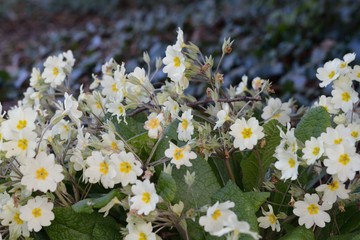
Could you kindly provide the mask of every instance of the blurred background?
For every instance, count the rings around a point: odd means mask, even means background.
[[[293,96],[300,104],[308,105],[323,91],[328,94],[329,89],[321,90],[317,87],[319,83],[315,76],[317,67],[326,61],[336,57],[340,58],[348,52],[360,53],[360,1],[348,0],[305,0],[301,1],[269,0],[205,0],[195,1],[166,0],[158,1],[135,0],[0,0],[0,101],[7,107],[23,95],[23,90],[27,87],[32,67],[41,67],[46,57],[71,49],[77,61],[71,78],[76,80],[75,85],[83,84],[88,85],[91,81],[91,73],[99,73],[104,62],[112,57],[119,62],[125,61],[128,73],[138,65],[143,66],[142,51],[148,51],[153,60],[158,56],[163,57],[166,46],[175,42],[177,26],[184,30],[185,41],[190,41],[198,45],[204,54],[221,55],[221,47],[224,37],[230,37],[235,40],[232,53],[225,58],[221,70],[225,75],[225,84],[235,86],[240,82],[242,74],[247,74],[251,79],[256,76],[271,80],[277,93],[285,100]],[[189,93],[199,95],[203,90],[201,86],[191,88]],[[160,74],[157,79],[166,77]]]

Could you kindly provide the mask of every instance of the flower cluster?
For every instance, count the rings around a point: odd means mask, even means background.
[[[354,81],[360,81],[360,66],[349,66],[356,54],[346,54],[342,60],[335,59],[317,70],[321,88],[332,84],[332,97],[321,96],[308,112],[316,108],[326,113],[319,121],[320,128],[309,126],[313,132],[298,134],[297,120],[307,112],[305,108],[296,109],[294,99],[283,100],[271,96],[273,90],[269,81],[258,77],[251,79],[244,75],[237,86],[223,87],[224,75],[219,71],[223,58],[231,52],[233,41],[225,38],[220,59],[216,67],[212,56],[204,56],[195,44],[185,42],[182,30],[178,28],[176,44],[167,47],[164,59],[157,58],[154,65],[147,53],[143,55],[147,68],[136,67],[131,72],[112,58],[102,65],[99,75],[92,74],[93,83],[75,90],[70,79],[75,60],[71,51],[48,57],[42,69],[33,68],[29,87],[17,105],[4,112],[0,103],[0,207],[1,233],[4,238],[34,237],[34,232],[52,232],[51,224],[59,224],[58,213],[65,209],[75,214],[85,213],[90,215],[101,213],[118,227],[114,234],[121,234],[124,239],[158,239],[170,233],[188,239],[201,235],[237,239],[244,235],[257,239],[270,230],[279,237],[287,233],[287,228],[281,228],[281,219],[295,227],[299,225],[324,227],[331,220],[328,211],[350,197],[358,186],[356,175],[360,169],[359,141],[360,116],[357,110],[358,95]],[[203,84],[206,93],[201,100],[186,93],[191,82]],[[162,70],[167,79],[155,84],[153,80],[156,73]],[[304,171],[308,173],[309,179],[302,181]],[[295,215],[299,217],[297,222],[291,221]],[[279,182],[286,186],[278,190]],[[247,209],[240,213],[239,208]],[[249,206],[237,206],[245,203]]]

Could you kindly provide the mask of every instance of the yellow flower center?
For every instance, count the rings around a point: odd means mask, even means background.
[[[349,98],[351,98],[349,93],[348,92],[344,92],[341,94],[342,100],[342,101],[347,102],[351,99]]]
[[[313,215],[318,214],[319,208],[317,204],[310,204],[307,208],[308,211],[310,215]]]
[[[148,239],[145,233],[141,232],[140,231],[138,240],[147,240]]]
[[[275,224],[277,220],[277,217],[272,213],[269,215],[268,216],[269,221],[271,224]]]
[[[333,78],[335,75],[335,71],[331,71],[328,75],[329,79]]]
[[[120,172],[122,172],[128,174],[132,169],[131,164],[130,166],[129,162],[123,162],[119,164],[120,168]]]
[[[173,58],[174,65],[175,67],[179,67],[181,63],[180,60],[180,58],[176,56],[176,57]]]
[[[158,119],[156,118],[152,118],[154,119],[150,119],[148,123],[148,127],[151,129],[156,129],[159,125],[160,123]]]
[[[42,167],[36,170],[36,174],[35,178],[38,180],[46,180],[46,179],[48,176],[49,175],[45,168]]]
[[[119,106],[118,109],[120,114],[123,114],[124,112],[124,108],[121,106]]]
[[[218,210],[215,210],[211,216],[214,221],[215,219],[215,221],[222,215],[220,210],[216,209]]]
[[[112,84],[112,91],[114,92],[118,92],[119,90],[116,85],[116,83]]]
[[[19,213],[15,213],[14,218],[13,216],[13,220],[19,225],[22,225],[24,223],[22,219],[20,218],[20,214]]]
[[[253,133],[251,129],[252,128],[244,128],[242,132],[241,133],[243,138],[246,139],[251,137]]]
[[[179,148],[178,148],[174,150],[173,157],[175,160],[181,160],[184,156],[183,149]]]
[[[344,62],[343,62],[340,64],[340,68],[344,68],[348,65]]]
[[[114,140],[111,144],[111,149],[114,151],[119,151],[119,148],[116,142]]]
[[[25,120],[19,120],[17,126],[15,127],[19,130],[20,130],[24,129],[27,125],[27,121]]]
[[[339,184],[338,181],[334,180],[332,183],[328,184],[328,186],[329,190],[334,191],[338,189],[339,188]]]
[[[149,203],[151,198],[150,193],[146,192],[145,191],[142,195],[142,201],[147,204],[148,203]]]
[[[109,168],[108,164],[104,161],[100,163],[99,170],[102,174],[106,175],[108,173],[109,169]]]
[[[66,132],[69,132],[70,129],[69,128],[67,125],[64,125],[63,127]]]
[[[59,73],[59,69],[56,67],[54,67],[52,71],[53,75],[56,77]]]
[[[186,130],[189,124],[189,122],[185,119],[184,119],[181,124],[182,128]]]
[[[358,138],[359,134],[358,131],[353,131],[352,130],[351,135],[353,138]],[[0,139],[1,139],[1,138],[0,137]]]
[[[360,72],[358,72],[357,75],[358,78],[360,78]]]
[[[338,144],[342,143],[343,139],[341,138],[336,139],[334,140],[334,144]]]
[[[41,208],[35,208],[32,210],[32,214],[34,218],[38,218],[42,216],[42,212]]]
[[[288,161],[288,163],[290,167],[290,168],[294,168],[296,163],[296,161],[292,158],[291,157]]]
[[[278,113],[272,116],[274,117],[271,118],[275,119],[279,119],[281,115],[282,114]]]
[[[18,148],[19,148],[24,151],[27,149],[28,145],[28,140],[26,139],[19,139],[18,142]]]
[[[315,156],[317,156],[319,154],[320,150],[320,148],[318,147],[314,147],[316,148],[313,148],[312,154]]]
[[[339,162],[345,166],[350,162],[350,159],[348,155],[346,154],[341,154],[338,160],[338,162]]]
[[[101,103],[97,102],[96,101],[95,106],[97,109],[101,109],[102,107]]]

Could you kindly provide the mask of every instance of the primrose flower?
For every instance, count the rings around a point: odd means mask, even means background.
[[[31,231],[39,232],[43,226],[50,226],[51,222],[55,217],[53,212],[52,211],[54,205],[52,202],[48,202],[48,198],[39,196],[38,196],[33,199],[28,200],[27,204],[24,206],[20,207],[20,217],[22,220],[27,222],[28,228]]]
[[[267,228],[271,227],[272,231],[275,231],[275,229],[278,233],[280,230],[280,224],[278,220],[273,211],[273,209],[271,205],[268,205],[269,209],[269,211],[267,212],[262,209],[262,212],[264,216],[257,218],[257,220],[259,223],[259,227],[266,229]]]
[[[239,148],[241,151],[245,149],[249,149],[251,150],[257,144],[258,140],[264,137],[263,128],[262,126],[259,126],[259,121],[255,118],[253,117],[248,120],[245,120],[245,118],[240,119],[236,119],[235,123],[230,127],[231,131],[230,130],[230,135],[231,135],[235,138],[234,142],[234,146],[235,148]]]
[[[181,120],[181,121],[178,126],[177,130],[178,134],[178,139],[182,141],[187,141],[191,140],[191,136],[194,132],[194,127],[192,123],[193,116],[191,112],[193,110],[189,109],[182,113]]]
[[[236,88],[236,95],[240,95],[249,89],[247,88],[248,82],[248,77],[245,75],[243,75],[242,78],[242,80]]]
[[[100,181],[105,188],[110,188],[114,187],[115,181],[114,179],[116,175],[116,171],[114,165],[109,162],[109,158],[106,156],[104,157],[102,153],[98,151],[93,151],[91,155],[86,160],[88,167],[84,172],[84,176],[89,179],[90,184],[91,183],[97,183]]]
[[[332,97],[327,97],[323,95],[321,95],[318,101],[317,100],[314,104],[315,108],[317,106],[321,106],[325,108],[328,113],[333,114],[337,114],[339,111],[339,109],[335,108],[333,103],[332,102]]]
[[[268,101],[267,105],[263,110],[261,117],[265,120],[275,119],[279,121],[282,125],[286,126],[286,125],[290,120],[290,114],[291,112],[290,103],[282,103],[280,99],[278,98],[270,98]]]
[[[142,214],[147,215],[156,208],[156,205],[159,201],[159,197],[156,192],[155,188],[154,183],[149,183],[151,182],[147,179],[144,181],[136,180],[135,185],[133,185],[131,189],[134,195],[134,196],[130,198],[130,209],[132,210],[136,210],[138,214]]]
[[[179,109],[180,111],[179,104],[170,97],[168,97],[168,100],[163,103],[164,107],[163,106],[164,112],[166,111],[170,113],[172,119],[176,118],[178,115]]]
[[[29,230],[27,224],[24,220],[20,218],[20,206],[15,206],[15,203],[13,198],[9,198],[4,205],[0,204],[0,219],[2,219],[1,224],[3,226],[8,226],[9,228],[10,235],[10,239],[17,239],[21,236],[28,237],[30,236]]]
[[[144,222],[134,224],[130,223],[127,226],[129,233],[124,239],[125,240],[149,240],[156,240],[156,235],[157,234],[153,233],[153,230],[151,222],[148,223]]]
[[[257,77],[253,79],[252,82],[252,86],[253,90],[258,91],[260,90],[265,82],[264,80],[259,77]]]
[[[236,216],[234,212],[229,209],[232,208],[236,205],[232,202],[228,201],[222,203],[216,202],[213,206],[209,207],[205,216],[200,217],[199,222],[200,225],[204,227],[205,231],[208,232],[213,235],[224,228],[224,223],[231,215],[235,215]]]
[[[122,151],[118,154],[112,154],[110,157],[112,163],[115,167],[116,171],[116,175],[114,178],[115,183],[121,183],[123,187],[124,186],[127,186],[129,183],[132,184],[136,182],[138,176],[140,176],[143,172],[143,171],[141,167],[141,163],[137,160],[136,160],[134,155],[131,152],[127,153],[124,151]]]
[[[165,53],[166,55],[164,59],[163,60],[165,67],[163,68],[163,72],[167,74],[170,79],[175,82],[179,82],[183,76],[185,69],[185,58],[183,54],[179,50],[176,46],[168,46]]]
[[[327,86],[339,77],[339,68],[340,60],[338,59],[334,59],[334,60],[326,62],[323,68],[318,68],[317,71],[316,77],[321,81],[320,86],[321,87],[325,87]]]
[[[357,102],[359,100],[358,93],[349,85],[341,84],[343,85],[334,85],[334,88],[331,93],[333,97],[332,100],[332,104],[333,104],[335,108],[340,109],[345,112],[347,112],[353,108],[353,104]]]
[[[360,82],[360,67],[359,65],[355,65],[351,71],[351,74],[350,75],[352,79],[357,81]]]
[[[21,180],[21,184],[25,186],[30,191],[35,191],[39,190],[45,193],[49,190],[53,193],[55,191],[58,183],[64,179],[64,175],[62,174],[62,170],[63,170],[61,165],[55,163],[55,158],[53,154],[48,155],[44,152],[40,152],[35,159],[30,159],[25,161],[24,165],[20,166],[20,171],[22,172],[23,176]]]
[[[214,126],[214,130],[220,127],[227,121],[231,120],[231,118],[229,116],[230,109],[229,104],[225,103],[224,105],[223,103],[223,109],[218,112],[217,115],[218,120],[216,121],[216,125]]]
[[[161,113],[157,114],[154,112],[148,116],[148,120],[145,123],[144,129],[148,130],[148,136],[151,138],[157,139],[162,131],[162,126],[161,124],[164,119],[163,114]]]
[[[352,69],[347,65],[350,63],[355,60],[356,54],[354,53],[348,53],[343,56],[343,60],[340,60],[339,67],[339,71],[342,73],[347,73]]]
[[[311,137],[311,139],[306,141],[305,143],[305,147],[302,149],[303,155],[304,153],[303,157],[307,162],[308,165],[314,164],[316,160],[320,158],[323,154],[324,153],[324,149],[323,142],[321,138],[317,138]]]
[[[349,194],[347,194],[351,191],[345,188],[345,184],[340,181],[339,180],[337,176],[335,175],[330,183],[327,184],[323,184],[317,187],[316,190],[318,192],[323,192],[324,194],[322,198],[322,202],[327,202],[328,204],[332,204],[336,202],[338,197],[341,199],[345,199],[349,198]]]
[[[281,179],[288,180],[286,179],[296,180],[298,175],[298,170],[299,164],[296,153],[295,153],[288,151],[280,151],[274,155],[278,160],[279,161],[275,162],[275,167],[280,170],[281,170]]]
[[[37,143],[36,141],[37,137],[36,133],[30,130],[23,130],[17,134],[12,135],[11,138],[7,139],[8,141],[3,143],[3,150],[6,151],[6,158],[15,157],[21,162],[28,158],[30,158],[34,157],[35,153],[35,148],[37,147]]]
[[[191,151],[191,147],[188,145],[182,146],[184,147],[179,147],[177,146],[171,142],[170,143],[169,147],[166,151],[165,149],[165,156],[171,159],[171,163],[173,163],[176,167],[178,169],[183,165],[187,166],[188,167],[192,166],[192,163],[188,160],[192,159],[196,159],[197,157],[197,155],[193,152]]]
[[[299,220],[298,221],[299,225],[305,225],[306,228],[311,228],[314,224],[322,228],[325,227],[325,223],[330,222],[330,215],[324,211],[331,209],[331,205],[324,203],[321,205],[319,205],[319,196],[316,194],[311,194],[311,195],[307,193],[305,196],[304,201],[296,201],[294,205],[295,209],[294,207],[293,213],[298,216],[299,216]]]
[[[355,172],[360,170],[360,155],[356,153],[355,145],[345,144],[340,144],[330,148],[326,148],[325,152],[328,158],[324,160],[324,165],[327,167],[326,172],[329,174],[337,174],[340,181],[344,182],[348,180],[348,179],[352,180],[355,176]]]
[[[46,60],[44,64],[45,69],[43,73],[42,74],[42,78],[44,79],[45,83],[50,83],[51,88],[55,88],[63,83],[66,77],[66,72],[65,74],[64,68],[66,67],[66,63],[63,59],[63,57],[61,54],[57,56],[49,56]]]

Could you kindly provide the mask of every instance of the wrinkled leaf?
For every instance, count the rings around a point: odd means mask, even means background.
[[[279,239],[282,240],[315,240],[315,237],[313,231],[310,229],[306,229],[305,227],[301,226],[299,226],[281,238]]]
[[[177,187],[176,188],[176,183],[173,177],[170,175],[164,172],[161,172],[161,173],[156,186],[157,193],[166,201],[170,202],[175,198]]]

